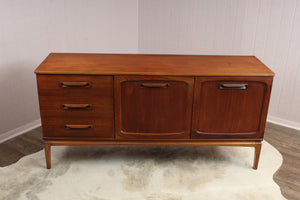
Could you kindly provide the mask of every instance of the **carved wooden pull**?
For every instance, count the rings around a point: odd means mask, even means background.
[[[147,88],[167,88],[171,85],[168,83],[143,83],[139,85],[141,86],[139,87],[144,88],[144,87]]]
[[[92,85],[88,82],[61,82],[60,85],[62,87],[89,87]]]
[[[229,89],[242,90],[246,90],[248,86],[248,84],[220,84],[219,87],[219,89]]]
[[[91,109],[92,106],[89,104],[63,104],[62,107],[63,109],[68,110],[75,109],[73,110],[77,109],[75,110],[86,109]]]
[[[65,125],[64,128],[67,129],[89,129],[93,128],[93,125],[87,124],[89,125]]]

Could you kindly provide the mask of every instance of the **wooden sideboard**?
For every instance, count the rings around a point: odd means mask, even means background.
[[[36,70],[40,109],[47,168],[51,168],[51,146],[61,145],[201,145],[240,146],[255,147],[253,168],[257,169],[261,146],[263,138],[272,84],[274,73],[254,56],[213,56],[191,55],[102,54],[51,53]]]

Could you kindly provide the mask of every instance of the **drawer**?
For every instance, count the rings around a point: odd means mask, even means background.
[[[38,75],[37,77],[41,118],[42,119],[43,133],[44,138],[66,139],[79,138],[114,138],[114,119],[113,96],[113,76],[97,76],[75,75]],[[70,127],[65,127],[66,125],[70,125]]]
[[[195,88],[193,119],[192,128],[192,138],[215,139],[241,139],[245,138],[262,139],[264,128],[267,112],[272,82],[272,77],[196,77]]]
[[[113,76],[105,76],[71,75],[37,75],[38,90],[39,96],[60,96],[81,97],[88,96],[93,97],[91,96],[104,97],[113,97]]]
[[[105,138],[109,139],[114,138],[114,130],[113,125],[114,127],[113,119],[101,118],[102,117],[96,118],[80,118],[82,117],[74,118],[52,117],[43,117],[42,120],[43,134],[44,138],[48,139],[52,138],[59,139],[68,138],[66,139],[87,138],[98,138],[105,139]]]
[[[82,117],[80,118],[94,117],[98,117],[103,118],[109,120],[113,120],[114,113],[113,108],[113,97],[85,97],[53,96],[39,96],[40,108],[40,112],[42,117],[58,117],[75,118]]]

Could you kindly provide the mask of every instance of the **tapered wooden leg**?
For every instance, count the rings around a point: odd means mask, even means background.
[[[51,145],[49,143],[45,142],[44,143],[45,155],[46,159],[46,163],[47,169],[50,169],[51,167]]]
[[[258,168],[258,164],[261,150],[261,144],[262,146],[261,142],[257,142],[254,147],[255,147],[254,158],[253,169],[257,169]]]

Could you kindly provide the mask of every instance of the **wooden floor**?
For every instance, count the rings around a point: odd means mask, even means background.
[[[271,144],[280,151],[283,156],[283,164],[279,170],[274,174],[274,179],[276,183],[280,186],[282,193],[287,199],[292,200],[300,200],[300,131],[298,131],[280,126],[268,123],[266,127],[265,136],[265,140]],[[7,166],[18,161],[22,157],[39,151],[43,149],[42,134],[41,128],[37,128],[29,132],[17,137],[0,144],[0,167]]]
[[[21,158],[26,155],[28,155],[39,151],[43,149],[42,131],[41,127],[35,129],[24,134],[9,140],[5,142],[0,144],[0,167],[2,167],[7,166],[16,162]]]
[[[279,126],[274,124],[268,123],[266,127],[265,134],[265,140],[271,144],[282,154],[283,158],[283,163],[279,170],[274,174],[273,178],[280,187],[282,193],[287,199],[292,200],[300,200],[300,131]]]

